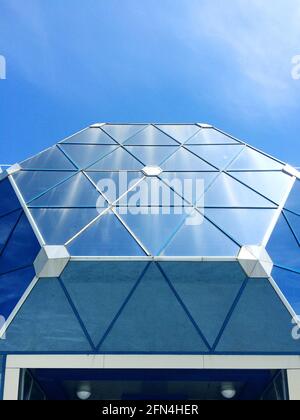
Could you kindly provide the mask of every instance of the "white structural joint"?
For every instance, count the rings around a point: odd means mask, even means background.
[[[70,259],[70,255],[66,247],[62,245],[56,246],[52,246],[44,245],[41,249],[34,263],[35,272],[38,278],[55,278],[60,276],[64,270]]]
[[[241,266],[249,278],[269,278],[271,275],[273,267],[273,262],[266,250],[263,246],[243,246],[240,251],[238,256],[238,260]]]

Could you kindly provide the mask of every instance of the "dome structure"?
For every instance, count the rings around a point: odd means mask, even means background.
[[[300,309],[300,190],[299,172],[288,165],[207,124],[95,124],[62,141],[45,151],[0,173],[0,314],[2,318],[0,352],[110,354],[300,354],[300,343],[292,334]]]

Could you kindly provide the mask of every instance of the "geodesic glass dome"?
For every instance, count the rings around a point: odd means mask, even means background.
[[[2,318],[0,352],[149,354],[300,354],[300,341],[294,338],[292,320],[300,311],[300,183],[297,170],[208,125],[96,124],[0,174],[0,314]]]

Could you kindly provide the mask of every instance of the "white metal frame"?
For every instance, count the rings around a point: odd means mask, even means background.
[[[251,370],[280,369],[288,371],[288,378],[290,394],[290,399],[300,400],[300,356],[239,356],[191,355],[9,355],[7,357],[4,390],[4,400],[17,400],[19,393],[20,375],[21,369],[200,369],[227,370],[242,369]]]

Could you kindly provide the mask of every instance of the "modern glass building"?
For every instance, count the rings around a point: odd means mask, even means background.
[[[0,172],[0,399],[180,399],[184,400],[203,399],[300,399],[300,296],[300,175],[294,168],[206,124],[95,124],[31,158]]]

